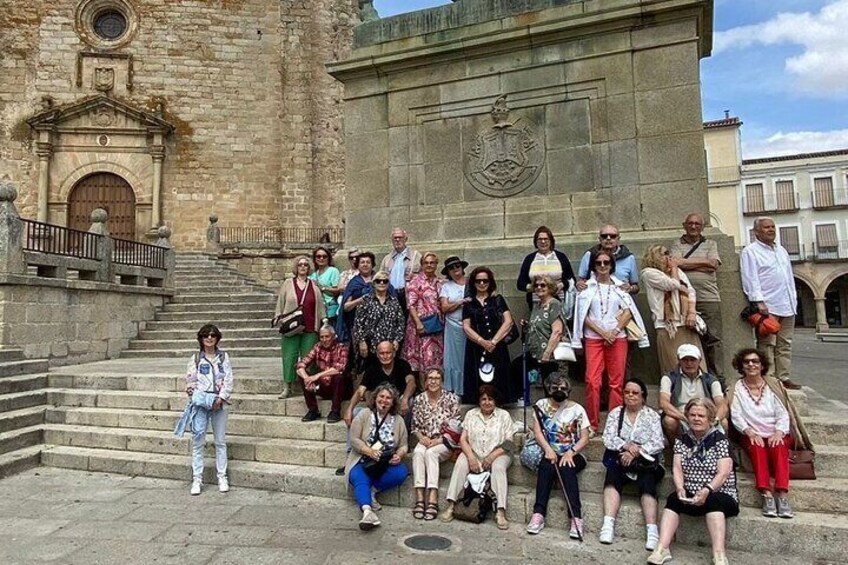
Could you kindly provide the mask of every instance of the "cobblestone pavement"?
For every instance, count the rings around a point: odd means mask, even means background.
[[[805,390],[812,399],[820,399],[815,393],[824,398],[840,402],[844,405],[848,405],[848,352],[848,343],[830,342],[823,342],[816,340],[814,329],[796,329],[793,341],[792,370],[792,381],[810,387],[815,391],[811,395],[809,390]]]
[[[358,513],[353,502],[238,488],[224,495],[209,487],[198,497],[189,496],[187,482],[39,468],[0,481],[0,530],[4,533],[0,551],[0,562],[5,565],[42,563],[95,565],[100,564],[340,564],[349,565],[378,562],[429,564],[517,563],[644,564],[647,553],[639,541],[617,541],[611,546],[601,546],[593,535],[583,545],[567,539],[563,530],[547,530],[534,538],[523,532],[523,524],[513,524],[508,532],[499,532],[491,521],[479,526],[461,523],[421,522],[412,519],[407,509],[388,508],[379,513],[384,526],[366,534],[357,530]],[[446,553],[416,553],[402,544],[409,536],[423,533],[444,535],[454,543]],[[710,563],[708,548],[673,549],[675,563],[698,565]],[[769,564],[809,565],[809,559],[768,556]],[[764,557],[730,551],[731,563],[762,562]]]

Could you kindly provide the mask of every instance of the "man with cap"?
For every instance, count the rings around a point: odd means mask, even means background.
[[[662,425],[664,433],[673,442],[687,426],[683,411],[687,403],[694,398],[708,398],[713,400],[717,409],[714,425],[721,424],[726,430],[726,420],[728,413],[728,406],[718,379],[712,373],[701,371],[701,352],[697,346],[690,344],[683,344],[677,349],[678,367],[662,377],[660,382],[659,405],[662,417]]]

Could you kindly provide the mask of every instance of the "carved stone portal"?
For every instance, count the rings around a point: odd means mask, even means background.
[[[544,166],[545,145],[544,139],[536,134],[537,126],[525,118],[509,121],[509,109],[506,103],[506,95],[502,95],[493,103],[491,113],[494,124],[489,128],[480,131],[476,137],[471,149],[465,156],[464,171],[467,179],[475,189],[484,194],[495,197],[507,197],[517,195],[531,186],[539,176]]]

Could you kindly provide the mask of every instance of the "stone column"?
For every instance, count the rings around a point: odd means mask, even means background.
[[[98,243],[98,259],[100,262],[96,279],[102,282],[114,283],[115,281],[112,257],[114,248],[113,241],[107,228],[107,224],[109,216],[107,211],[101,208],[97,208],[91,212],[91,217],[92,224],[88,232],[102,236]]]
[[[162,223],[161,212],[162,165],[165,158],[165,147],[161,144],[150,145],[150,152],[153,163],[152,188],[151,232],[155,233]],[[161,134],[154,134],[155,141],[161,142]]]
[[[47,223],[48,219],[49,185],[50,179],[50,163],[53,151],[53,143],[40,141],[36,145],[36,153],[39,159],[38,203],[37,214],[37,221]]]
[[[825,297],[815,298],[816,314],[816,331],[820,332],[829,330],[829,325],[827,321],[826,311],[825,304]]]
[[[164,281],[164,287],[169,288],[173,288],[174,284],[175,260],[175,253],[170,242],[170,238],[172,234],[172,230],[166,226],[160,226],[157,233],[159,238],[154,245],[168,249],[165,254],[165,267],[167,272]]]
[[[23,223],[20,218],[14,204],[17,194],[15,186],[10,181],[0,181],[0,274],[23,274],[27,270],[23,258],[22,239]]]

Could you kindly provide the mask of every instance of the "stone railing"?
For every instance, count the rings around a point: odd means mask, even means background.
[[[159,239],[155,245],[112,238],[107,229],[108,213],[102,209],[96,209],[91,213],[92,226],[87,232],[20,218],[14,205],[17,193],[13,185],[6,183],[0,185],[0,273],[11,275],[33,274],[40,277],[59,279],[70,279],[162,288],[173,288],[174,254],[169,240],[172,230],[164,226],[159,228]]]

